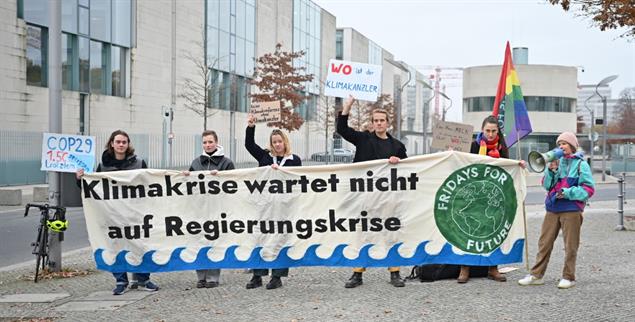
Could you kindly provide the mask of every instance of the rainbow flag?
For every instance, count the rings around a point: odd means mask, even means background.
[[[509,42],[507,42],[504,61],[500,76],[492,114],[498,117],[500,126],[505,138],[506,145],[510,147],[517,142],[532,132],[532,128],[525,103],[523,97],[518,76],[513,64]]]

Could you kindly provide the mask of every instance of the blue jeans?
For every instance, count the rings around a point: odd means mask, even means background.
[[[133,273],[132,280],[133,278],[133,282],[137,282],[138,284],[143,285],[150,279],[150,273]],[[128,276],[126,272],[122,272],[124,273],[113,273],[114,278],[115,277],[117,286],[118,285],[128,285]]]

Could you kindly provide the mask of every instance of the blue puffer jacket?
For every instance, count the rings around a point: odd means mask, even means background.
[[[545,201],[546,210],[555,213],[579,211],[583,211],[587,200],[593,195],[595,190],[594,183],[590,167],[588,163],[584,161],[582,153],[577,153],[573,155],[561,157],[559,160],[559,166],[556,171],[552,171],[546,166],[542,183],[543,187],[548,191]],[[560,190],[565,197],[559,200],[556,196]]]

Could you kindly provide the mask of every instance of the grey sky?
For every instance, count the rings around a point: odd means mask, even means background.
[[[529,64],[545,64],[575,66],[584,66],[585,73],[579,72],[578,77],[580,84],[595,84],[608,75],[618,74],[619,78],[611,84],[614,99],[624,87],[635,87],[635,41],[628,42],[624,39],[616,38],[622,33],[618,31],[601,32],[587,20],[549,4],[544,0],[502,0],[498,1],[478,0],[474,1],[448,0],[312,0],[337,17],[337,27],[352,27],[394,54],[396,58],[412,65],[435,65],[451,67],[464,67],[482,65],[502,64],[505,44],[508,39],[512,47],[529,47]],[[449,120],[458,120],[460,116],[461,82],[456,80],[448,80],[447,94],[455,101],[448,114]],[[447,69],[447,73],[457,72]]]

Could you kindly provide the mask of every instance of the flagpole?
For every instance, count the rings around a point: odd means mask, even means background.
[[[523,200],[523,212],[524,234],[525,240],[524,247],[525,267],[528,272],[530,270],[529,265],[528,244],[527,223],[525,200]],[[517,156],[521,161],[522,159],[521,154],[520,143],[521,139],[518,139],[516,143],[517,147]],[[516,132],[516,137],[519,138],[519,133],[518,128]]]

